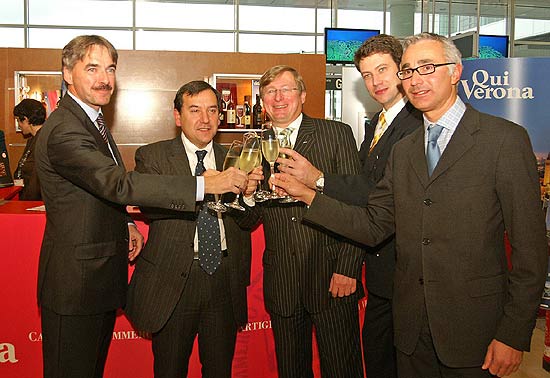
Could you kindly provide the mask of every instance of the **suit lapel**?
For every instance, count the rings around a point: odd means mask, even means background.
[[[412,146],[411,151],[409,155],[409,162],[417,176],[423,187],[425,188],[428,186],[430,179],[428,176],[427,167],[427,163],[425,154],[424,141],[424,128],[420,126],[412,135]]]
[[[422,184],[425,188],[450,168],[469,150],[473,147],[475,143],[472,135],[480,129],[478,113],[472,108],[467,105],[467,110],[458,125],[442,155],[431,177],[428,177],[424,141],[424,127],[421,127],[413,133],[413,146],[409,158],[410,163]]]
[[[226,153],[227,153],[226,149],[222,146],[216,143],[213,143],[214,155],[215,153],[216,166],[218,171],[222,171],[223,169],[223,165],[225,158]]]
[[[431,180],[434,180],[455,164],[464,154],[474,146],[474,137],[471,135],[479,130],[479,119],[477,114],[472,108],[467,108],[467,109],[458,125],[433,172]]]
[[[172,165],[171,169],[175,175],[189,176],[193,175],[190,167],[188,158],[180,135],[178,133],[178,136],[172,140],[171,148],[171,152],[169,160],[171,165]]]
[[[295,145],[293,149],[300,153],[301,155],[306,156],[308,155],[308,151],[311,149],[314,144],[315,140],[315,125],[312,119],[303,113],[303,118],[299,129]]]

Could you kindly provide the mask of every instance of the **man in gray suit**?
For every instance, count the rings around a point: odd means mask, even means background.
[[[360,344],[358,309],[358,299],[363,296],[362,286],[358,280],[362,265],[362,250],[301,221],[306,208],[302,203],[284,204],[274,200],[255,205],[263,217],[266,247],[263,257],[265,305],[271,317],[276,349],[279,377],[313,377],[312,364],[312,332],[315,327],[323,377],[363,377]],[[265,72],[260,80],[260,92],[264,106],[278,133],[288,133],[294,148],[325,172],[332,174],[356,174],[360,168],[351,128],[341,123],[311,118],[301,112],[306,96],[305,85],[301,76],[294,68],[287,66],[275,66]]]
[[[143,240],[125,210],[127,204],[150,206],[180,211],[195,211],[195,201],[206,193],[238,192],[246,188],[247,176],[234,169],[207,177],[192,177],[145,175],[125,170],[121,156],[113,139],[105,125],[101,107],[108,104],[114,90],[118,53],[110,42],[98,35],[77,36],[64,47],[62,55],[63,78],[68,87],[68,92],[41,129],[36,148],[36,161],[46,212],[46,226],[40,256],[38,278],[38,301],[41,307],[43,345],[44,377],[80,378],[85,377],[101,378],[116,317],[116,309],[123,307],[126,300],[128,259],[133,260],[140,252]]]
[[[322,172],[295,151],[293,161],[278,159],[282,163],[280,170],[294,176],[311,188],[322,190],[324,194],[353,205],[366,206],[368,192],[372,192],[384,174],[384,170],[392,148],[395,143],[422,125],[422,113],[413,106],[406,98],[400,81],[396,74],[402,57],[402,47],[400,41],[392,36],[382,34],[367,39],[355,53],[355,66],[361,74],[366,88],[372,98],[383,106],[382,111],[376,114],[366,127],[365,136],[359,154],[362,165],[361,173],[357,175],[336,175]],[[377,246],[365,248],[366,284],[368,291],[368,298],[362,332],[363,351],[366,373],[369,378],[391,378],[397,376],[391,301],[393,289],[393,276],[395,265],[395,244],[393,235]]]
[[[249,284],[251,258],[250,229],[258,220],[246,212],[236,211],[216,214],[206,210],[208,196],[205,201],[197,202],[197,213],[182,213],[169,210],[142,208],[150,223],[148,241],[138,260],[130,284],[126,312],[136,328],[153,334],[154,372],[156,378],[165,377],[181,378],[187,376],[189,359],[195,338],[198,334],[199,348],[203,377],[218,378],[230,378],[232,362],[238,328],[247,322],[246,288]],[[143,173],[176,175],[189,177],[198,173],[195,168],[200,164],[209,169],[221,169],[227,149],[212,141],[218,129],[220,94],[205,81],[193,81],[181,86],[174,100],[174,114],[176,125],[181,128],[181,134],[174,139],[158,142],[139,148],[136,153],[136,170]],[[216,221],[219,231],[216,236],[219,245],[215,252],[221,256],[219,264],[211,269],[203,264],[201,252],[206,249],[200,234],[200,211],[208,211],[207,215]],[[252,190],[256,187],[255,181],[249,180]]]
[[[374,246],[395,231],[397,252],[393,304],[398,373],[402,378],[507,376],[518,369],[524,351],[529,349],[547,266],[545,226],[540,208],[540,187],[534,154],[526,130],[506,120],[478,112],[458,99],[456,87],[462,71],[460,54],[451,40],[434,34],[425,33],[407,38],[399,76],[409,100],[424,113],[424,126],[395,145],[382,180],[369,198],[367,208],[348,206],[327,196],[317,194],[290,176],[280,176],[273,182],[311,206],[304,219],[365,244]],[[513,268],[508,270],[504,238],[506,230],[512,248],[511,261]]]

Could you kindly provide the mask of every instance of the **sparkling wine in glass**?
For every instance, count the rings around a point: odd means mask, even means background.
[[[270,168],[270,174],[272,177],[275,172],[275,164],[276,160],[279,155],[279,141],[275,132],[271,124],[268,124],[262,131],[261,135],[262,149],[262,153],[264,157],[269,164]],[[266,197],[269,199],[278,199],[282,197],[277,194],[273,184],[270,194]]]
[[[232,143],[225,157],[223,166],[223,170],[233,167],[238,168],[239,162],[240,154],[242,150],[242,145],[243,145],[241,141],[236,140],[232,142]],[[208,208],[214,211],[219,212],[223,212],[227,211],[227,206],[222,203],[220,194],[216,202],[210,202],[207,204]]]
[[[248,174],[257,166],[257,162],[260,154],[260,142],[258,136],[254,133],[247,133],[242,148],[241,153],[239,157],[238,164],[239,169],[247,173]],[[243,211],[246,209],[239,204],[239,200],[240,194],[237,194],[233,202],[225,203],[225,206],[227,206],[237,210]]]

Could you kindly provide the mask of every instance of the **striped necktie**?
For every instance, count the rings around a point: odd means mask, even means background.
[[[98,129],[105,143],[108,143],[107,133],[106,124],[102,114],[100,112],[96,120],[98,127]]]
[[[379,119],[376,127],[375,130],[374,136],[370,146],[369,153],[370,154],[388,127],[385,116],[385,111],[382,111],[379,116]]]

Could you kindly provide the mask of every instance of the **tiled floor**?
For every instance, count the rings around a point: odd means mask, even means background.
[[[550,378],[550,373],[542,368],[542,362],[544,347],[544,320],[539,320],[536,328],[535,328],[531,342],[531,352],[524,354],[523,360],[522,364],[517,372],[509,376],[511,378]]]

